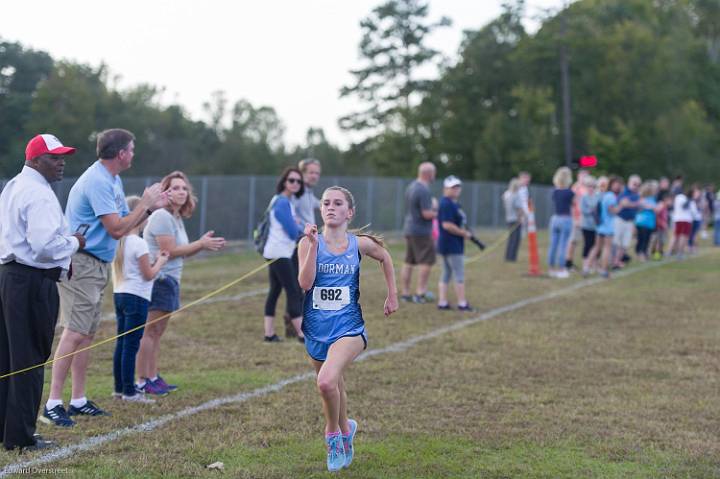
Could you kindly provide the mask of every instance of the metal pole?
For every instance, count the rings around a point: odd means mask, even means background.
[[[396,181],[396,209],[395,214],[396,230],[400,232],[403,228],[403,219],[402,215],[403,211],[403,187],[404,183],[402,179],[398,178]]]
[[[493,209],[492,226],[496,228],[499,224],[500,210],[500,204],[499,200],[500,198],[500,194],[499,190],[501,185],[497,183],[493,183],[492,188],[492,207]]]
[[[207,202],[208,184],[208,178],[205,176],[203,176],[201,182],[200,214],[199,225],[199,232],[198,236],[202,236],[206,231]]]
[[[248,192],[249,190],[248,211],[248,241],[253,242],[253,233],[255,217],[255,206],[256,176],[250,176],[249,181],[249,185]]]
[[[560,57],[562,97],[563,103],[564,142],[565,164],[567,167],[571,167],[572,157],[572,129],[571,106],[571,97],[569,71],[569,62],[566,43],[567,23],[567,18],[568,6],[566,1],[564,7],[561,18],[561,34]]]
[[[373,202],[374,186],[374,182],[372,177],[368,177],[367,182],[367,196],[366,200],[367,216],[366,216],[368,224],[372,224],[373,220]]]
[[[478,212],[479,182],[472,182],[472,192],[471,219],[470,224],[471,228],[475,228],[478,224],[477,217]]]

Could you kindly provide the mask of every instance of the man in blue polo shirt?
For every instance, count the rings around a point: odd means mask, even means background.
[[[613,265],[616,267],[624,267],[623,259],[631,244],[635,229],[635,220],[640,202],[639,190],[641,183],[641,178],[637,175],[631,175],[628,180],[627,186],[623,192],[618,196],[618,204],[621,208],[615,219],[613,243],[616,249]]]
[[[82,174],[70,191],[66,208],[66,214],[72,231],[86,231],[86,246],[72,257],[73,274],[71,280],[60,284],[60,323],[64,329],[56,351],[53,365],[50,395],[45,407],[42,420],[57,426],[70,427],[75,423],[69,416],[77,415],[98,416],[109,415],[86,397],[85,390],[86,375],[89,359],[89,351],[84,351],[65,358],[60,358],[89,346],[92,342],[101,318],[101,308],[104,291],[109,281],[110,264],[114,257],[117,241],[150,215],[154,210],[167,204],[167,194],[161,191],[159,182],[145,189],[139,206],[130,212],[127,205],[119,173],[131,167],[134,154],[134,134],[121,128],[102,131],[97,138],[97,154],[99,159]],[[69,410],[65,410],[62,400],[63,387],[68,374],[72,368],[72,393]]]

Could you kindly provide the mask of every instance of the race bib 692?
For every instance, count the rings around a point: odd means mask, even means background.
[[[348,285],[341,287],[315,287],[313,291],[313,308],[323,310],[336,311],[341,309],[350,303],[350,293]]]

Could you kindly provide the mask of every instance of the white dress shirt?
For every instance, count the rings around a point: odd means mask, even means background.
[[[49,269],[60,267],[65,270],[69,269],[71,257],[79,248],[79,240],[70,234],[69,226],[56,196],[46,179],[35,169],[24,166],[21,172],[6,184],[0,195],[0,264],[5,264],[13,261],[29,266],[41,269]]]

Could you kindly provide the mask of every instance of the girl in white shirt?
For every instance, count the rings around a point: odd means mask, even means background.
[[[117,251],[112,266],[113,271],[114,299],[117,321],[117,333],[122,334],[134,330],[117,339],[113,362],[114,384],[114,396],[126,401],[146,403],[155,403],[152,399],[146,398],[135,389],[135,368],[136,356],[144,330],[143,326],[146,321],[155,277],[169,258],[168,251],[161,251],[155,262],[151,265],[148,245],[139,235],[147,220],[136,226],[118,242]],[[141,202],[138,196],[127,197],[128,207],[132,210]]]
[[[693,220],[691,208],[691,200],[684,193],[680,193],[675,196],[673,208],[674,234],[675,234],[674,249],[674,253],[680,257],[684,256],[688,244],[688,240],[692,230],[692,224]]]
[[[688,248],[690,253],[693,253],[697,251],[697,236],[699,231],[701,230],[703,217],[702,208],[700,204],[702,200],[702,189],[697,185],[693,185],[691,191],[690,209],[692,220],[691,232],[688,241]]]

